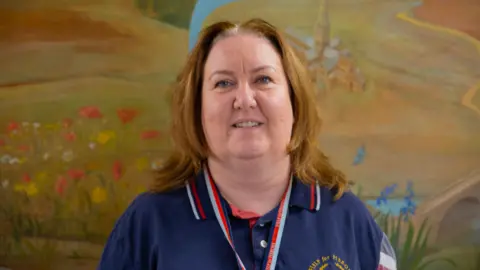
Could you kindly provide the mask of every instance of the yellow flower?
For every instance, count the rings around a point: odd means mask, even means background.
[[[59,123],[52,123],[50,124],[45,124],[44,127],[45,129],[50,130],[59,130],[61,128],[61,124]]]
[[[17,184],[14,186],[14,190],[18,192],[24,192],[29,196],[31,197],[36,195],[38,193],[38,189],[35,183],[30,183],[26,184]]]
[[[38,172],[36,175],[36,180],[41,181],[42,181],[46,180],[48,175],[47,176],[47,172]]]
[[[103,131],[98,134],[96,139],[98,143],[103,144],[105,144],[112,139],[115,138],[116,135],[114,131],[110,131],[106,130],[108,131]]]
[[[144,157],[143,158],[139,158],[136,162],[136,166],[139,171],[143,171],[144,170],[148,167],[149,163],[148,159]]]
[[[93,202],[98,204],[104,202],[107,198],[107,193],[105,189],[101,187],[97,187],[93,189],[91,193],[91,198],[92,202]]]

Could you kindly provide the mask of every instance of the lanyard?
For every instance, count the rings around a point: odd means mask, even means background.
[[[269,235],[269,241],[267,247],[268,253],[267,257],[264,258],[262,270],[274,270],[276,265],[277,260],[285,223],[288,212],[288,204],[290,197],[292,186],[292,180],[291,178],[288,187],[279,205],[277,216],[274,222],[274,226],[271,227]],[[233,238],[228,217],[226,215],[226,210],[222,203],[219,193],[207,168],[204,171],[206,184],[210,200],[218,222],[226,238],[235,254],[237,261],[240,270],[247,270],[235,249]]]

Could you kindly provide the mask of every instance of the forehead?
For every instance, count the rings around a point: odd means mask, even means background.
[[[217,69],[233,69],[249,67],[252,68],[259,65],[268,65],[281,67],[281,60],[279,55],[271,43],[265,38],[252,34],[236,34],[222,38],[215,43],[212,48],[205,64],[205,73],[213,72]]]

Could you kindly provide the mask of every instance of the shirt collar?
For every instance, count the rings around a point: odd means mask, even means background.
[[[198,174],[187,181],[186,182],[186,190],[192,211],[195,218],[199,220],[211,219],[211,218],[215,219],[215,214],[209,198],[206,182],[203,170]],[[321,202],[321,198],[320,187],[318,183],[312,184],[303,184],[298,178],[294,177],[290,202],[290,207],[295,206],[306,210],[315,211],[319,211]]]

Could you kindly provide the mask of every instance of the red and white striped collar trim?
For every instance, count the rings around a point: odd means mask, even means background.
[[[205,183],[205,176],[203,171],[198,175],[190,179],[185,182],[186,191],[194,217],[198,220],[203,220],[216,217],[213,214],[212,208],[209,200]],[[308,185],[306,185],[295,178],[290,200],[290,206],[295,206],[312,211],[319,211],[321,206],[321,189],[319,183]]]

